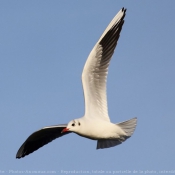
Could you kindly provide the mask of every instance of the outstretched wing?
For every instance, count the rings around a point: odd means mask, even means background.
[[[29,136],[19,149],[16,155],[16,158],[19,158],[24,157],[29,154],[35,151],[41,147],[47,144],[53,140],[66,134],[70,133],[71,132],[66,132],[62,133],[62,131],[65,127],[66,129],[67,124],[61,124],[63,125],[58,125],[45,127],[35,132]]]
[[[106,89],[106,83],[108,71],[109,63],[116,47],[124,21],[124,20],[126,9],[122,8],[118,13],[113,19],[104,32],[92,50],[87,60],[83,70],[82,77],[82,82],[84,91],[85,105],[85,117],[100,118],[105,120],[110,121],[108,114],[107,104]]]

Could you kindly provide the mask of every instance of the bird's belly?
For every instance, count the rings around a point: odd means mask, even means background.
[[[117,133],[116,126],[111,126],[101,127],[95,126],[97,127],[86,127],[91,129],[85,129],[84,131],[76,133],[79,135],[83,137],[88,138],[93,140],[106,139],[110,139],[119,138],[119,134]]]

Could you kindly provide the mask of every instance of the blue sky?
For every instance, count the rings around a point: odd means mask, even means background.
[[[139,1],[106,0],[86,1],[53,1],[7,1],[0,1],[0,108],[0,138],[1,142],[0,159],[0,170],[8,174],[14,171],[36,171],[54,171],[58,174],[67,174],[63,171],[75,170],[80,171],[88,171],[92,174],[101,174],[94,171],[101,171],[110,174],[122,170],[137,171],[137,175],[147,171],[160,173],[164,171],[174,170],[175,154],[175,126],[175,31],[174,12],[175,1],[171,0]],[[116,123],[138,116],[138,125],[133,136],[121,145],[108,149],[96,150],[96,141],[86,139],[74,134],[67,135],[52,142],[26,157],[19,160],[15,158],[16,153],[20,146],[31,133],[45,126],[66,123],[73,119],[84,115],[84,101],[81,82],[81,75],[84,64],[89,53],[111,20],[122,7],[127,8],[125,21],[117,47],[109,68],[107,87],[109,114],[112,122]]]

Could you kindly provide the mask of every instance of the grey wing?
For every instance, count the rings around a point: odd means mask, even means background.
[[[67,124],[61,124],[63,125],[58,125],[45,127],[31,134],[22,145],[19,149],[16,155],[16,158],[20,158],[24,157],[29,154],[35,151],[41,147],[47,144],[53,140],[66,134],[70,133],[71,132],[67,132],[61,133],[61,132],[65,127],[66,129]]]
[[[92,50],[87,60],[83,70],[82,77],[82,82],[84,91],[85,103],[85,117],[88,116],[88,117],[97,118],[103,119],[107,121],[110,121],[108,114],[107,104],[106,89],[106,83],[108,71],[109,64],[112,56],[116,47],[124,21],[124,20],[126,9],[122,8],[118,13],[113,19],[104,32]]]

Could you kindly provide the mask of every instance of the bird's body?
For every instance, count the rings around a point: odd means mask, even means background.
[[[79,122],[81,124],[77,126],[74,131],[75,132],[79,135],[89,138],[93,140],[106,139],[116,139],[120,137],[120,135],[126,135],[126,133],[117,125],[107,121],[103,120],[96,119],[94,120],[89,119],[85,117],[81,117],[83,118],[76,119],[73,121],[75,124],[76,126]],[[77,127],[77,131],[76,129]]]
[[[83,117],[71,121],[67,124],[57,125],[45,127],[37,131],[30,135],[20,148],[17,153],[16,158],[20,158],[25,156],[35,151],[44,145],[48,143],[57,138],[67,134],[73,132],[83,137],[88,138],[93,140],[97,140],[97,149],[107,148],[115,146],[122,143],[132,135],[136,127],[137,119],[135,118],[117,124],[111,123],[108,114],[107,102],[106,93],[106,83],[108,71],[109,64],[114,51],[117,44],[124,21],[126,10],[123,7],[113,19],[104,32],[90,53],[84,67],[82,75],[82,81],[84,93],[85,103],[85,113]]]

